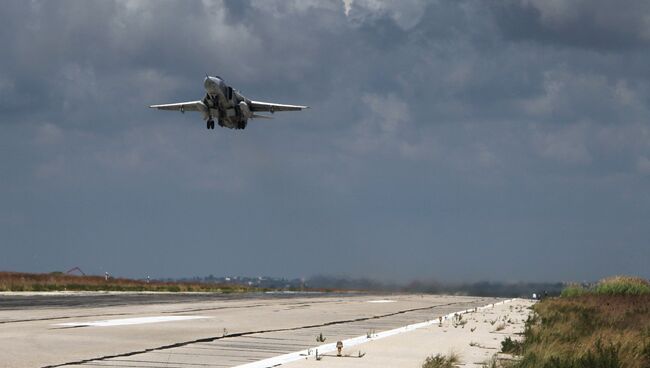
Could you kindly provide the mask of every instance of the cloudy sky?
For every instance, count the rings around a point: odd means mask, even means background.
[[[589,280],[620,273],[650,277],[650,5],[646,0],[625,2],[596,0],[392,1],[366,0],[326,1],[286,0],[232,1],[33,1],[3,1],[0,18],[0,270],[46,272],[79,266],[88,273],[110,272],[121,276],[262,275],[301,277],[322,274],[375,277],[384,280],[436,279],[447,281],[499,280]],[[204,74],[218,75],[252,99],[311,105],[310,111],[276,114],[276,120],[253,121],[246,130],[206,129],[198,114],[149,110],[147,104],[202,99]]]

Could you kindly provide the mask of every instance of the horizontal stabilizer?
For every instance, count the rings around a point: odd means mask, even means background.
[[[254,118],[271,119],[273,119],[273,117],[265,115],[255,114],[254,114],[250,117]]]

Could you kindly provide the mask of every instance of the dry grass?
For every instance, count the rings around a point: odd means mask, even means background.
[[[561,298],[547,299],[534,306],[535,315],[526,324],[523,360],[514,366],[531,368],[546,367],[616,367],[645,368],[650,367],[650,294],[634,294],[612,295],[608,293],[597,294],[593,293]]]
[[[424,362],[421,367],[424,368],[454,368],[459,362],[459,356],[455,353],[451,353],[448,355],[444,355],[438,354],[434,356],[433,355],[426,358]]]
[[[110,278],[106,280],[101,276],[84,276],[68,275],[60,273],[39,274],[6,272],[0,272],[0,291],[120,291],[150,291],[173,292],[220,292],[224,293],[254,291],[258,289],[237,285],[225,285],[201,283],[180,283],[151,281],[151,282],[121,278]]]

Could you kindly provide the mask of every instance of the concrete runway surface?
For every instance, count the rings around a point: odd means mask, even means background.
[[[0,367],[69,367],[92,366],[121,367],[234,367],[322,345],[316,338],[321,333],[329,343],[426,321],[451,313],[501,301],[497,298],[424,295],[316,294],[265,294],[261,293],[237,295],[193,294],[56,293],[32,295],[0,294]]]

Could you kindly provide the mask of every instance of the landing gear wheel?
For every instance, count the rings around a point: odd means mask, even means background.
[[[208,120],[206,124],[207,129],[214,129],[215,125],[214,120]]]

